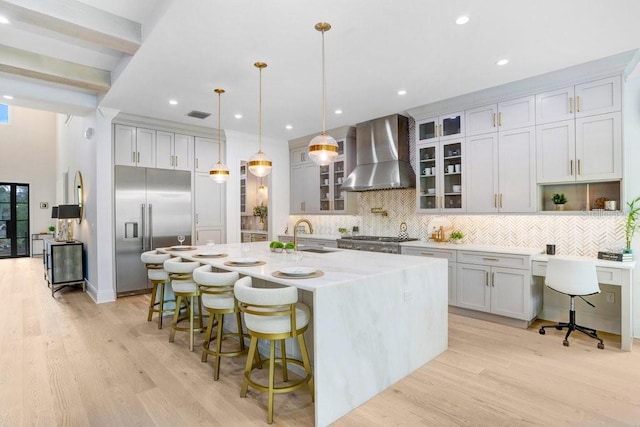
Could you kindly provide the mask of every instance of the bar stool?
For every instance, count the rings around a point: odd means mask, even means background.
[[[273,288],[253,288],[251,277],[243,277],[234,284],[234,292],[244,316],[246,326],[251,338],[241,389],[240,397],[245,397],[249,386],[257,390],[268,393],[268,409],[267,420],[269,424],[273,423],[273,417],[274,395],[293,391],[307,384],[313,401],[314,397],[313,377],[306,345],[303,333],[307,330],[310,319],[310,312],[307,306],[298,302],[298,291],[296,287]],[[251,379],[252,361],[257,350],[258,339],[268,339],[270,344],[269,359],[269,378],[267,386]],[[285,386],[275,386],[275,341],[280,341],[283,382],[288,382],[287,364],[292,363],[303,366],[306,374],[304,378]],[[285,338],[297,338],[303,361],[286,358]]]
[[[170,333],[169,342],[174,342],[175,334],[176,331],[188,331],[190,335],[190,351],[194,350],[194,332],[204,331],[201,310],[201,299],[198,287],[194,281],[192,274],[195,269],[201,265],[198,262],[186,261],[179,258],[170,258],[164,262],[164,269],[169,275],[173,292],[176,297],[176,305],[173,318],[172,329]],[[187,313],[180,317],[181,303],[185,304]],[[184,327],[179,326],[179,322],[189,319],[189,327]],[[195,314],[196,299],[199,309],[197,314]],[[198,328],[194,327],[194,323],[197,318],[199,324]]]
[[[152,290],[148,312],[148,321],[152,320],[153,313],[159,313],[158,324],[158,328],[162,329],[163,315],[166,312],[173,312],[173,309],[165,309],[164,304],[175,300],[164,300],[165,287],[169,282],[169,276],[163,267],[163,263],[172,256],[168,254],[160,253],[154,250],[141,253],[141,261],[146,265],[149,280],[152,284]]]
[[[203,345],[201,362],[206,362],[209,354],[215,356],[214,363],[214,381],[219,380],[220,362],[221,357],[237,357],[247,352],[243,337],[248,335],[242,334],[242,324],[240,312],[233,290],[235,282],[239,279],[239,274],[235,272],[214,272],[212,266],[206,265],[195,269],[193,273],[193,280],[198,284],[204,309],[209,313],[209,319]],[[239,350],[222,351],[222,340],[228,337],[237,337],[239,341]],[[224,314],[235,314],[236,326],[236,332],[224,333]],[[210,350],[214,325],[217,321],[215,350]]]

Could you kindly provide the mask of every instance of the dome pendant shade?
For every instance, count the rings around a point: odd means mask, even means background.
[[[229,169],[221,161],[221,95],[226,90],[219,88],[213,90],[218,94],[218,161],[216,165],[210,170],[210,178],[215,182],[221,184],[225,183],[229,177]]]
[[[271,172],[272,166],[272,162],[261,150],[250,158],[248,162],[248,168],[251,173],[255,176],[259,177],[263,177],[267,176]]]
[[[339,148],[335,139],[329,135],[324,133],[313,138],[308,145],[308,153],[310,158],[317,164],[321,166],[325,166],[330,164],[335,160],[339,153]]]

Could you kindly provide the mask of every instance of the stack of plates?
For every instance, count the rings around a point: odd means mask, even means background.
[[[297,276],[307,276],[316,273],[317,269],[310,267],[297,266],[295,267],[288,267],[280,269],[280,273],[284,275],[296,277]]]

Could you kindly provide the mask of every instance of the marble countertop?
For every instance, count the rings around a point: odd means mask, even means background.
[[[543,248],[516,247],[500,246],[487,245],[467,244],[463,243],[459,244],[447,242],[419,241],[412,241],[400,243],[401,246],[408,247],[455,250],[462,251],[466,250],[471,251],[476,251],[496,253],[503,253],[508,254],[533,256],[544,252]]]
[[[373,278],[379,275],[385,275],[394,271],[402,271],[423,268],[429,264],[440,263],[446,263],[447,260],[427,257],[421,258],[404,255],[392,255],[381,253],[346,250],[331,248],[329,253],[321,253],[303,252],[303,259],[296,264],[291,255],[284,252],[278,253],[269,251],[269,242],[252,242],[250,252],[245,256],[240,251],[241,243],[219,244],[212,248],[205,246],[196,246],[196,250],[188,251],[172,251],[168,248],[157,248],[161,251],[169,253],[174,256],[214,266],[225,270],[234,271],[257,278],[314,292],[319,288],[346,283],[365,278]],[[272,276],[272,273],[286,267],[296,266],[313,267],[323,272],[323,276],[316,278],[297,278],[285,279]],[[224,262],[242,257],[253,257],[266,262],[263,266],[226,266]],[[228,257],[218,258],[211,258],[193,257],[198,254],[212,251],[226,253]]]
[[[533,261],[547,262],[551,257],[565,258],[590,260],[594,261],[595,265],[597,266],[631,270],[635,268],[636,264],[636,261],[631,261],[623,262],[604,260],[592,257],[581,256],[557,255],[552,256],[544,254],[541,254],[534,256]]]
[[[262,230],[243,229],[241,229],[241,233],[260,234],[264,234],[264,235],[268,234],[268,231]]]

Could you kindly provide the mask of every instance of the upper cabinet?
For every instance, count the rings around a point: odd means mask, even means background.
[[[449,139],[464,136],[465,124],[464,125],[465,117],[464,112],[456,112],[416,121],[416,130],[417,134],[416,143],[428,142]]]
[[[619,111],[621,107],[621,78],[617,76],[542,93],[536,95],[536,124],[542,124]]]
[[[536,124],[535,107],[535,96],[529,96],[521,98],[500,102],[496,104],[490,104],[465,111],[466,132],[466,136],[471,136],[532,126]]]
[[[354,141],[348,141],[344,138],[336,141],[338,145],[338,156],[332,164],[319,167],[320,209],[321,213],[355,213],[357,208],[355,204],[356,199],[352,193],[342,191],[340,187],[350,171],[355,167],[355,145]]]
[[[155,142],[156,132],[155,130],[148,129],[116,124],[114,128],[115,152],[115,163],[119,165],[146,167],[156,167],[155,150],[156,146]]]
[[[463,139],[454,139],[446,141],[417,144],[417,169],[418,173],[417,192],[417,211],[426,213],[435,212],[459,212],[465,210],[464,185],[463,176],[465,143]]]
[[[218,142],[212,139],[201,137],[195,137],[195,172],[204,172],[208,173],[210,170],[217,162]]]
[[[156,167],[164,169],[184,170],[188,171],[193,169],[194,138],[188,135],[176,134],[170,132],[156,131]]]

